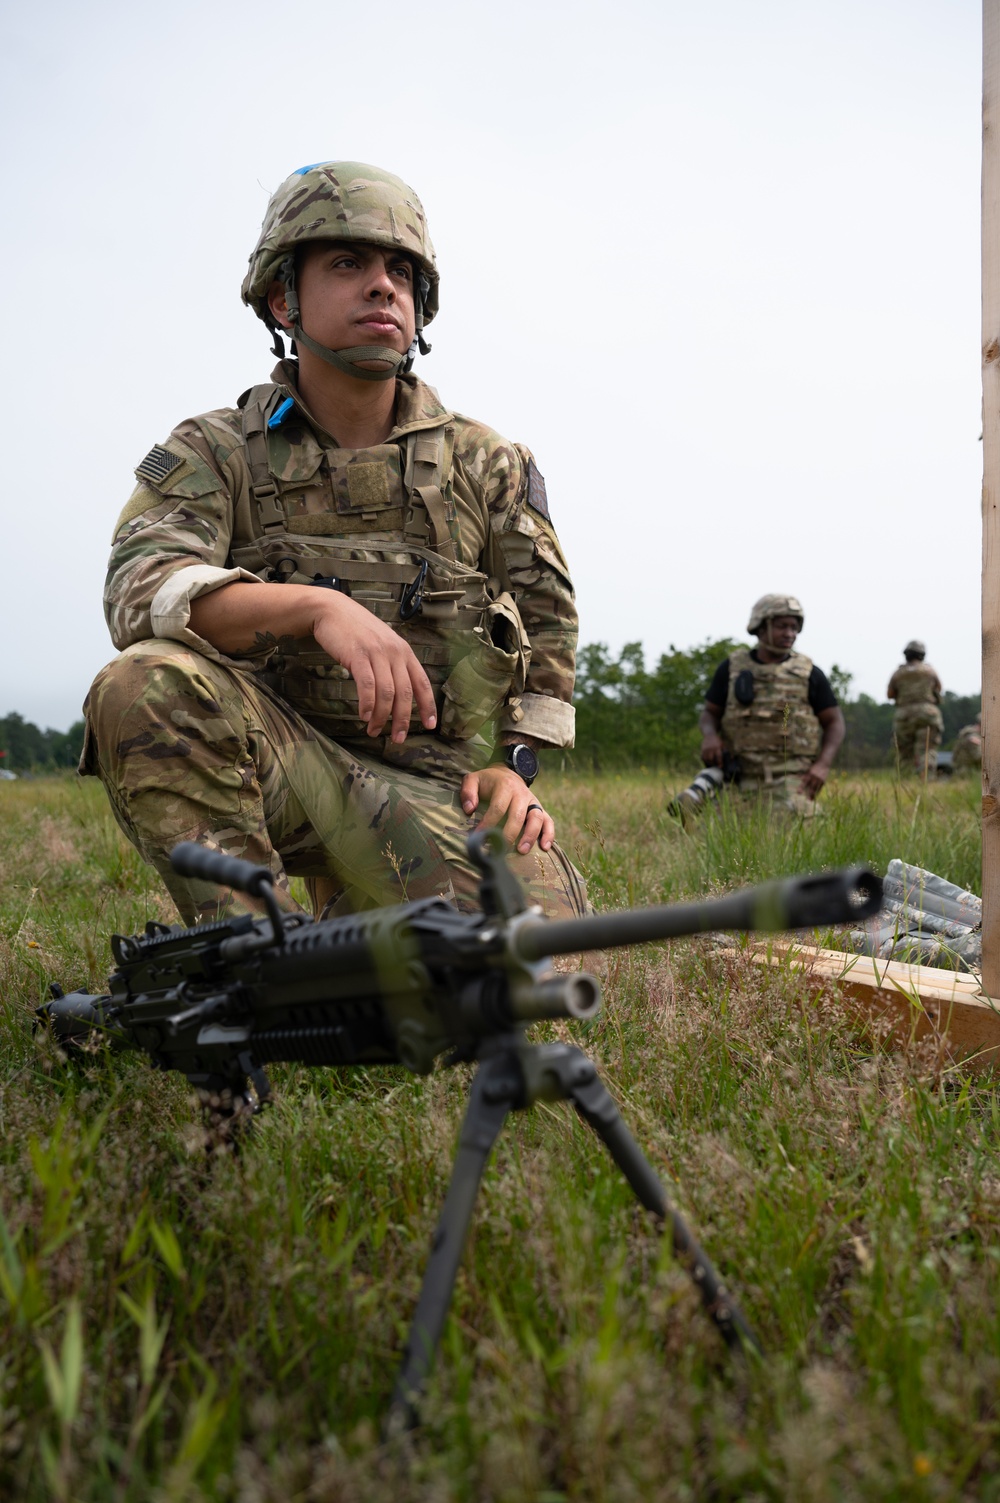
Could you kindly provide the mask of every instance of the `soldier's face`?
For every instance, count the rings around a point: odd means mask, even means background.
[[[307,247],[300,255],[296,276],[302,328],[313,339],[334,350],[366,345],[381,345],[405,355],[415,335],[414,267],[408,255],[368,245],[328,241]],[[289,328],[283,286],[275,282],[269,291],[269,304],[278,321]]]
[[[780,615],[772,618],[764,624],[763,631],[758,634],[760,642],[764,645],[783,652],[791,651],[799,632],[799,623],[797,617],[790,615]]]

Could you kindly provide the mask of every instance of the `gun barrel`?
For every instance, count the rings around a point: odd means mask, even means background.
[[[538,982],[532,986],[520,985],[512,988],[510,1000],[513,1014],[518,1020],[530,1022],[546,1019],[571,1017],[580,1020],[590,1020],[598,1015],[601,1005],[601,991],[598,981],[586,972],[577,972]]]
[[[810,876],[777,880],[714,899],[613,913],[560,921],[528,921],[518,926],[513,942],[518,955],[526,960],[595,949],[612,948],[717,930],[770,932],[856,923],[879,912],[882,899],[882,881],[874,872],[858,867]]]

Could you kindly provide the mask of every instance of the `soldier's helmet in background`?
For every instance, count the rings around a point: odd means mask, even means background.
[[[905,646],[903,650],[904,657],[915,657],[924,658],[926,655],[926,646],[923,642],[916,639],[911,639]]]
[[[293,267],[296,248],[314,241],[340,241],[367,243],[408,253],[417,265],[416,307],[418,331],[433,319],[438,309],[439,274],[423,208],[415,191],[395,175],[364,163],[331,161],[308,165],[291,174],[272,195],[241,291],[242,299],[273,332],[277,327],[266,300],[271,282],[283,282]]]
[[[747,628],[748,632],[757,634],[768,620],[778,616],[789,615],[797,617],[801,632],[804,622],[804,613],[801,604],[797,598],[790,595],[778,594],[765,594],[753,606]]]

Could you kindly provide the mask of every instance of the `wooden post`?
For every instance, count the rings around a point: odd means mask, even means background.
[[[983,543],[982,566],[982,690],[983,722],[982,801],[983,989],[989,997],[1000,998],[1000,0],[983,0],[983,135],[981,244],[982,268],[983,489],[982,494]]]

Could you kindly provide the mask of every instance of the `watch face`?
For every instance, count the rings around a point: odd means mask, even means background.
[[[537,775],[539,766],[537,756],[531,748],[523,744],[519,744],[509,749],[509,759],[511,768],[527,782],[531,782]]]

